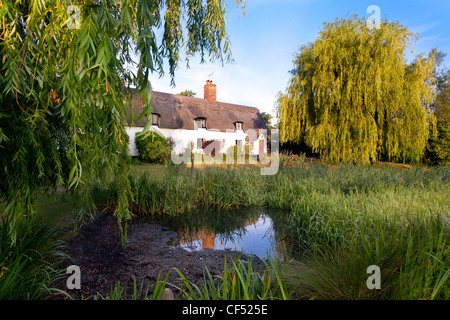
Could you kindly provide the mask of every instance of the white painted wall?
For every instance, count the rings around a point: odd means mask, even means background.
[[[243,140],[242,144],[245,145],[245,140],[248,134],[241,130],[230,132],[225,132],[203,129],[192,130],[178,129],[167,129],[159,128],[156,126],[152,126],[153,129],[158,131],[167,138],[170,137],[175,141],[174,149],[177,154],[183,153],[191,141],[194,147],[193,152],[202,152],[202,150],[197,148],[197,139],[216,140],[223,141],[223,146],[219,153],[225,153],[229,147],[236,145],[236,140]],[[126,131],[130,138],[129,143],[130,152],[132,156],[138,156],[139,153],[135,143],[135,134],[142,131],[143,127],[126,127]],[[259,140],[264,140],[264,152],[267,153],[267,141],[264,135],[260,135],[259,137],[254,137],[253,139],[257,138],[253,145],[251,152],[256,155],[259,153]]]

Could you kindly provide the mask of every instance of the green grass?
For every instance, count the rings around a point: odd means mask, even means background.
[[[172,288],[177,289],[179,293],[174,299],[193,300],[286,300],[291,299],[286,289],[286,281],[282,276],[282,271],[283,267],[278,260],[271,258],[262,265],[254,265],[251,257],[247,261],[243,261],[240,256],[236,256],[228,261],[225,257],[223,271],[217,275],[212,275],[208,268],[204,266],[204,274],[198,285],[188,280],[182,272],[175,267],[171,271],[178,274],[181,285],[175,285],[167,281],[170,272],[166,276],[159,275],[157,280],[154,286],[152,295],[149,293],[150,287],[143,284],[143,281],[139,287],[134,279],[132,292],[127,292],[127,285],[119,282],[112,284],[110,292],[105,296],[97,294],[95,299],[102,300],[161,300],[163,292],[165,288]]]
[[[292,231],[305,255],[301,262],[289,268],[287,275],[293,295],[305,299],[449,299],[448,273],[450,268],[449,256],[450,214],[450,171],[448,167],[438,167],[425,170],[421,168],[402,170],[390,167],[362,166],[313,167],[306,169],[289,169],[271,178],[273,187],[266,200],[266,205],[288,209],[291,213]],[[368,290],[365,282],[368,276],[365,272],[369,265],[377,265],[382,269],[382,290]]]
[[[63,276],[63,272],[58,269],[58,264],[67,257],[63,252],[62,242],[55,239],[55,231],[46,225],[42,224],[32,219],[28,225],[23,224],[17,225],[17,240],[14,246],[11,245],[9,234],[9,223],[3,222],[0,228],[0,300],[9,299],[13,300],[32,299],[41,299],[48,298],[56,289],[51,288],[52,283]]]
[[[303,157],[289,162],[282,158],[280,171],[275,176],[260,176],[259,166],[223,166],[194,168],[153,165],[133,165],[131,184],[133,195],[130,205],[134,214],[144,216],[159,214],[178,215],[198,210],[216,208],[223,209],[262,206],[287,210],[286,227],[300,255],[293,258],[300,258],[277,271],[278,280],[269,286],[264,285],[264,273],[235,264],[233,276],[227,276],[231,272],[225,265],[221,280],[213,277],[207,272],[200,288],[185,282],[185,298],[230,298],[232,291],[239,298],[267,298],[272,294],[278,298],[323,299],[449,299],[450,257],[449,241],[450,231],[450,167],[397,167],[386,164],[369,166],[339,165],[328,166],[322,163],[308,163]],[[64,224],[65,218],[72,215],[73,200],[66,195],[66,202],[61,201],[63,195],[57,193],[54,198],[36,198],[36,214],[49,224]],[[381,290],[368,290],[366,283],[368,276],[366,270],[369,265],[378,265],[381,269]],[[106,190],[96,190],[101,203],[114,206],[119,188],[113,184]],[[119,283],[112,291],[112,296],[124,296]],[[240,289],[228,290],[237,285],[240,280]],[[276,283],[282,284],[283,292],[278,288]]]
[[[64,192],[64,191],[60,189],[51,195],[43,194],[36,194],[33,206],[33,217],[42,223],[47,224],[57,229],[62,229],[71,225],[73,221],[74,213],[79,211],[80,207],[75,201],[72,195]],[[0,203],[0,213],[4,211],[6,204],[4,203]]]
[[[135,178],[132,189],[135,195],[133,204],[134,212],[139,215],[163,214],[175,215],[206,208],[238,208],[256,205],[285,209],[289,212],[288,227],[299,252],[303,253],[302,261],[286,269],[290,295],[304,299],[449,299],[450,295],[448,284],[450,219],[450,169],[446,167],[425,168],[421,167],[400,168],[386,165],[367,166],[308,164],[301,161],[295,165],[284,168],[275,176],[260,176],[258,170],[215,169],[207,168],[190,175],[176,168],[168,170],[162,180],[157,181],[149,175],[143,174]],[[366,269],[371,264],[379,265],[382,270],[382,290],[368,290]]]
[[[150,164],[140,163],[138,164],[132,164],[132,168],[134,172],[138,175],[145,174],[143,173],[148,174],[154,178],[156,178],[160,179],[164,178],[166,171],[166,167],[165,165],[157,164]]]
[[[95,294],[94,300],[161,300],[163,292],[166,287],[168,278],[170,274],[170,271],[167,275],[163,276],[159,274],[157,279],[153,288],[151,289],[149,285],[145,286],[143,280],[139,286],[138,286],[135,278],[133,278],[133,287],[131,293],[128,290],[127,285],[122,283],[118,282],[111,284],[111,288],[110,293],[104,296],[99,293]],[[152,290],[152,293],[149,291]]]
[[[190,175],[192,170],[196,172],[201,172],[205,170],[212,169],[221,169],[225,168],[228,169],[232,168],[238,170],[246,170],[255,171],[260,170],[261,166],[256,164],[234,165],[229,165],[223,164],[221,165],[217,164],[215,165],[194,165],[194,168],[190,165],[183,165],[177,166],[181,175]],[[131,166],[134,173],[138,175],[147,174],[153,178],[159,179],[163,179],[165,177],[168,167],[167,165],[157,164],[137,163],[133,163]]]
[[[199,286],[198,286],[187,280],[180,270],[175,269],[183,283],[183,287],[175,287],[181,291],[181,298],[191,300],[290,300],[289,294],[286,290],[286,286],[285,279],[282,279],[280,262],[274,258],[270,258],[264,262],[264,266],[254,266],[253,262],[251,258],[244,262],[239,256],[232,260],[229,266],[225,258],[223,272],[214,277],[206,267],[204,273]]]

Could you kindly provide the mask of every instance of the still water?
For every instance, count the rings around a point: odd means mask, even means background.
[[[281,257],[289,242],[286,230],[288,213],[282,210],[276,210],[260,207],[254,207],[235,210],[211,210],[199,211],[181,215],[176,217],[164,217],[154,221],[175,231],[178,235],[169,241],[168,245],[181,247],[189,251],[201,250],[205,248],[220,250],[226,249],[253,254],[263,259],[270,255],[275,255]]]

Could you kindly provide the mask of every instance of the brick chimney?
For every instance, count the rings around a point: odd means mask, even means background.
[[[211,104],[216,104],[216,85],[214,84],[212,84],[212,80],[208,80],[207,79],[206,84],[204,87],[204,99],[205,99]]]

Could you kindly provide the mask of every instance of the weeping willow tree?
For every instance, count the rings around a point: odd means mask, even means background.
[[[59,185],[73,190],[86,204],[79,215],[90,214],[94,208],[89,198],[89,190],[93,183],[113,177],[120,187],[115,213],[122,231],[131,216],[128,206],[130,195],[127,160],[126,111],[131,101],[130,88],[136,88],[144,99],[144,112],[141,116],[151,114],[151,87],[148,76],[152,73],[164,74],[164,60],[167,60],[172,81],[180,60],[180,51],[184,50],[188,59],[199,53],[202,61],[219,59],[226,62],[232,59],[226,27],[226,3],[222,0],[170,0],[70,1],[58,0],[16,1],[1,0],[0,5],[0,105],[0,194],[7,207],[4,212],[13,241],[15,236],[14,227],[19,220],[27,220],[33,213],[33,199],[36,191],[53,192]],[[244,10],[244,0],[235,0],[234,4]]]
[[[429,125],[433,126],[435,122],[433,114],[428,107],[435,97],[433,72],[434,60],[433,54],[426,58],[421,55],[408,64],[405,56],[407,51],[411,49],[413,41],[418,38],[399,23],[382,21],[379,29],[368,28],[364,19],[353,16],[345,19],[338,19],[332,23],[326,23],[315,41],[301,47],[294,59],[294,69],[286,92],[278,95],[277,106],[281,142],[304,142],[323,157],[333,161],[360,161],[365,163],[378,160],[381,154],[392,160],[417,161],[422,157],[428,139]]]

